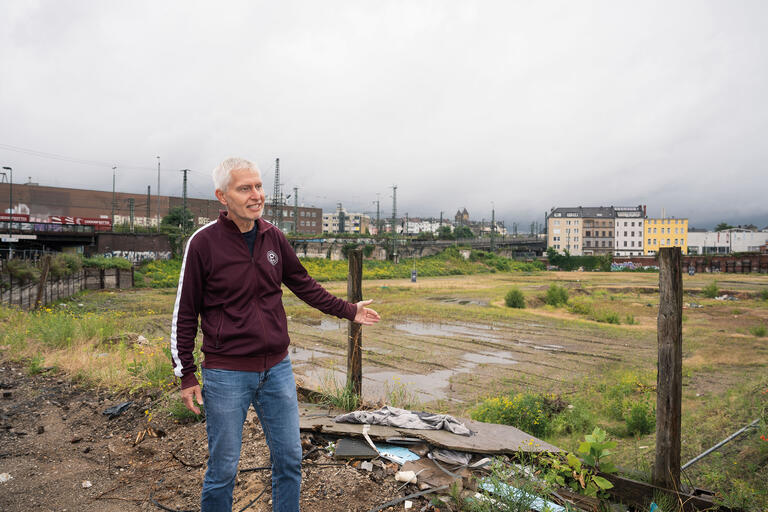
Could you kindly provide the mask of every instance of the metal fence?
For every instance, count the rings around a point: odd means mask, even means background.
[[[39,297],[39,305],[43,306],[73,295],[85,289],[129,288],[134,285],[133,269],[128,270],[112,269],[86,268],[76,274],[61,278],[55,280],[50,274],[44,282],[24,283],[8,275],[0,282],[0,304],[18,307],[23,310],[30,310],[37,307]]]

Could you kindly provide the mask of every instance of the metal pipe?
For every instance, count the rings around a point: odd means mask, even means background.
[[[731,441],[745,431],[756,426],[759,423],[760,419],[758,418],[748,425],[744,427],[699,455],[695,457],[686,463],[681,467],[681,470],[684,470],[707,455],[712,452]]]

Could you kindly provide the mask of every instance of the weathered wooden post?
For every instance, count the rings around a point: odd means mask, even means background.
[[[34,307],[37,308],[41,307],[44,297],[44,293],[47,284],[46,281],[49,273],[51,256],[49,255],[44,255],[41,273],[38,284],[36,298]]]
[[[669,489],[680,490],[681,456],[681,412],[682,390],[682,277],[681,251],[679,247],[660,248],[659,257],[660,275],[659,280],[660,302],[658,318],[658,357],[656,423],[656,443],[655,460],[652,477],[655,485]]]
[[[347,383],[358,396],[362,396],[362,359],[361,355],[362,335],[362,325],[349,321],[348,334]],[[348,256],[349,262],[348,287],[348,301],[352,303],[356,303],[362,300],[362,264],[363,258],[361,249],[349,250]]]

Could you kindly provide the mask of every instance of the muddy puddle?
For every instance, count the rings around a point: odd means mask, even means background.
[[[410,320],[394,323],[394,328],[408,333],[420,336],[436,336],[440,337],[453,336],[495,342],[502,342],[510,339],[504,333],[492,326],[481,324],[465,323],[461,324],[441,323],[428,323]]]
[[[512,353],[506,351],[466,352],[456,368],[435,371],[427,374],[415,374],[366,366],[363,370],[363,394],[367,400],[385,399],[388,392],[395,392],[404,388],[408,394],[414,395],[418,400],[424,403],[440,399],[454,400],[451,387],[451,378],[457,375],[471,372],[480,365],[491,365],[510,366],[518,363]],[[345,386],[346,374],[340,367],[325,368],[309,365],[303,365],[295,358],[298,373],[307,378],[306,384],[315,389],[319,389],[335,380],[340,387]],[[342,360],[337,364],[345,364]]]

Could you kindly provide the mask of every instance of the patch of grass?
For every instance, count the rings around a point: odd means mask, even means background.
[[[763,289],[758,293],[758,297],[762,300],[768,301],[768,289]]]
[[[638,323],[635,318],[635,316],[631,314],[627,314],[624,319],[624,323],[628,325],[635,325]]]
[[[361,397],[354,392],[351,385],[340,386],[332,369],[324,374],[321,379],[319,392],[321,396],[320,402],[346,411],[352,411],[358,408],[361,402]]]
[[[385,395],[386,404],[394,407],[411,410],[417,409],[421,408],[421,402],[416,393],[409,389],[407,385],[401,382],[399,378],[393,377],[392,382],[385,382]]]
[[[607,311],[596,311],[593,315],[593,319],[598,322],[604,323],[615,324],[617,325],[621,323],[618,313]]]
[[[555,416],[552,422],[552,432],[557,435],[570,435],[591,432],[596,424],[596,420],[594,414],[586,404],[582,401],[577,401],[566,408],[560,413]]]
[[[702,289],[702,293],[704,297],[711,298],[716,298],[719,294],[719,289],[717,285],[717,281],[713,281]]]
[[[767,333],[768,335],[768,330],[765,325],[758,325],[750,328],[750,333],[757,337],[765,337]]]
[[[632,404],[625,418],[626,427],[628,435],[636,436],[640,436],[652,433],[655,429],[656,423],[655,409],[649,400],[642,400]]]
[[[45,360],[44,356],[38,354],[29,359],[27,366],[27,373],[30,375],[35,375],[41,373],[45,370],[44,364]]]
[[[568,300],[568,292],[565,288],[554,283],[552,283],[548,289],[544,298],[544,302],[549,305],[556,307],[567,304]]]
[[[170,416],[175,420],[181,423],[186,423],[200,421],[204,418],[204,412],[197,416],[193,411],[189,410],[183,402],[178,396],[171,397],[166,408]]]
[[[507,307],[520,309],[524,309],[526,304],[524,295],[519,288],[513,288],[506,294],[505,299],[505,303]]]

